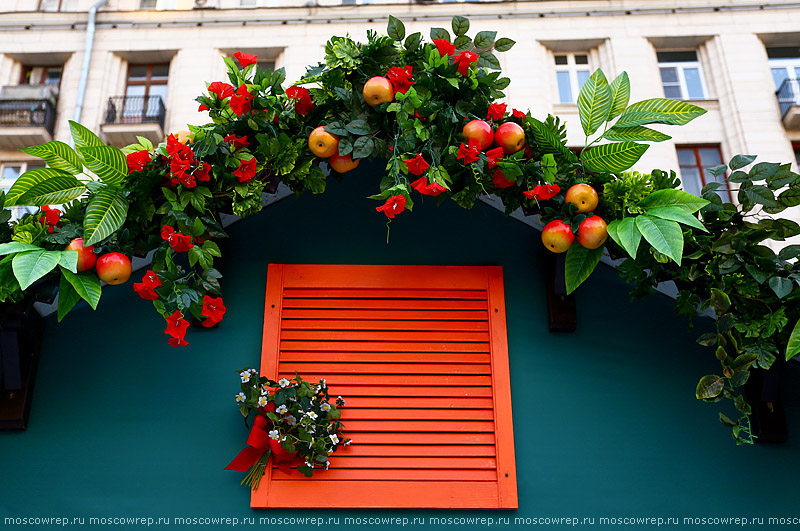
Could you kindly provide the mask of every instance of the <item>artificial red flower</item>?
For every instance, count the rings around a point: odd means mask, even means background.
[[[233,172],[240,182],[244,183],[249,182],[255,177],[256,169],[256,164],[257,162],[255,158],[251,158],[250,160],[244,161],[240,161],[240,165],[238,169]]]
[[[396,195],[387,199],[384,205],[376,207],[376,211],[384,213],[388,218],[393,219],[397,215],[401,213],[405,210],[406,198],[402,195]]]
[[[448,189],[436,182],[430,183],[429,185],[427,177],[422,177],[410,184],[411,187],[419,192],[420,194],[432,196],[437,196]]]
[[[224,99],[234,94],[235,88],[231,85],[227,83],[217,81],[210,84],[208,88],[209,93],[215,93],[220,99]]]
[[[550,199],[560,192],[560,187],[556,184],[551,185],[537,185],[531,190],[522,192],[527,199],[544,200]]]
[[[240,148],[249,147],[249,142],[246,136],[237,137],[234,133],[229,135],[225,136],[223,140],[231,146],[235,150]]]
[[[505,114],[507,108],[507,104],[503,103],[501,104],[491,104],[488,108],[487,119],[497,120],[501,120]]]
[[[231,98],[230,103],[231,108],[236,115],[240,117],[250,111],[252,107],[252,101],[253,97],[248,90],[246,84],[242,84],[236,92]]]
[[[456,57],[455,61],[458,65],[457,71],[463,76],[467,76],[469,71],[470,65],[478,60],[478,55],[472,52],[468,51],[464,51]]]
[[[201,314],[201,316],[208,318],[202,323],[204,327],[211,327],[222,321],[224,315],[226,311],[226,307],[224,306],[222,297],[213,298],[208,295],[204,295],[203,304]]]
[[[398,92],[405,94],[414,82],[411,79],[413,72],[413,66],[407,65],[402,69],[398,67],[391,67],[386,75],[393,87],[396,95]]]
[[[251,64],[258,62],[257,61],[258,57],[255,55],[239,51],[239,52],[234,53],[234,56],[239,62],[243,69]]]
[[[195,170],[193,175],[201,182],[205,182],[210,180],[210,176],[209,173],[211,168],[210,164],[206,163],[207,162],[202,162],[200,166]]]
[[[469,164],[478,160],[479,160],[480,146],[480,142],[474,138],[470,138],[468,146],[463,143],[461,143],[458,151],[457,158],[463,159],[464,164]]]
[[[193,161],[185,161],[178,158],[172,158],[170,164],[170,170],[174,177],[170,179],[170,185],[175,186],[180,183],[181,184],[188,188],[194,188],[196,184],[194,177],[189,171],[193,166]]]
[[[194,154],[189,146],[178,141],[174,134],[170,134],[167,139],[166,151],[170,158],[177,158],[183,161],[194,162]]]
[[[173,227],[169,225],[164,225],[162,229],[161,237],[168,242],[172,249],[177,252],[182,252],[187,251],[192,248],[191,237],[175,231]]]
[[[286,89],[286,94],[288,98],[295,100],[295,110],[298,115],[305,116],[315,108],[315,106],[311,98],[310,93],[305,87],[293,86]]]
[[[524,147],[524,158],[528,159],[534,157],[534,153],[530,146],[526,144]]]
[[[415,158],[408,160],[404,161],[407,166],[409,173],[416,175],[421,175],[428,169],[430,165],[424,159],[420,153]]]
[[[456,50],[455,45],[451,43],[446,39],[433,39],[432,43],[433,42],[442,57],[449,55],[454,55]]]
[[[162,285],[161,281],[154,271],[148,270],[142,279],[142,283],[134,283],[133,288],[140,297],[146,300],[154,300],[158,299],[158,295],[155,291],[156,288]]]
[[[524,119],[526,115],[525,113],[516,109],[512,109],[512,114],[515,118]]]
[[[59,221],[62,212],[58,209],[51,208],[49,205],[44,205],[41,210],[45,214],[40,217],[40,221],[43,227],[46,226],[49,233],[53,233],[55,227]]]
[[[414,113],[414,115],[413,116],[418,119],[422,122],[426,122],[427,120],[427,118],[419,114],[417,110],[415,108]]]
[[[486,152],[487,157],[488,161],[488,169],[492,169],[496,167],[498,161],[502,160],[504,155],[504,151],[502,147],[497,147]]]
[[[493,183],[496,188],[501,189],[507,188],[513,186],[516,182],[506,179],[501,169],[498,168],[493,174]]]
[[[175,310],[175,312],[166,318],[167,326],[164,333],[173,336],[167,340],[170,345],[175,347],[188,345],[184,338],[189,324],[183,317],[179,310]]]
[[[201,112],[209,110],[209,109],[210,108],[203,104],[200,104],[198,108],[198,112]]]
[[[146,166],[152,160],[149,151],[145,150],[139,151],[127,154],[126,156],[129,172],[130,173],[137,171],[142,171]]]

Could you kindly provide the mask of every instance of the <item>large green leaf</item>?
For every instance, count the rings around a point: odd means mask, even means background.
[[[17,254],[13,259],[12,264],[13,273],[20,285],[21,289],[25,290],[32,284],[51,271],[58,265],[61,255],[61,251],[48,251],[43,250],[25,252]]]
[[[90,245],[100,242],[121,227],[127,215],[128,205],[127,200],[121,191],[112,187],[106,187],[95,193],[88,204],[84,221],[84,231],[85,245]]]
[[[567,294],[571,293],[582,283],[589,277],[599,262],[603,252],[603,248],[593,249],[588,249],[576,243],[568,249],[565,264],[565,279]]]
[[[778,197],[781,204],[786,207],[792,207],[800,205],[800,189],[790,189],[781,193]]]
[[[64,268],[74,273],[77,273],[78,252],[74,250],[64,250],[60,252],[59,265]]]
[[[636,218],[636,225],[643,236],[657,251],[669,257],[680,265],[682,257],[684,243],[682,231],[677,222],[658,218],[647,215],[641,215]]]
[[[93,309],[97,309],[96,308],[101,296],[101,284],[97,275],[91,272],[86,272],[75,274],[66,269],[62,268],[62,274],[75,290],[79,296],[88,302]]]
[[[607,228],[609,235],[619,245],[633,258],[635,259],[642,236],[636,225],[635,217],[628,217],[620,220],[615,220],[608,224]]]
[[[565,145],[561,141],[559,137],[554,133],[542,122],[530,116],[525,122],[532,126],[534,139],[541,150],[545,153],[552,153],[561,155],[563,159],[573,163],[579,162],[576,155]]]
[[[782,299],[791,293],[795,286],[791,279],[782,277],[774,276],[769,279],[768,285],[773,291],[779,299]]]
[[[469,29],[470,23],[468,19],[462,16],[454,16],[451,23],[452,29],[455,35],[459,36],[461,35],[465,35]]]
[[[70,120],[69,123],[70,129],[74,144],[77,148],[84,147],[97,147],[105,145],[95,134],[85,127],[78,123]]]
[[[679,223],[697,228],[705,232],[709,232],[700,221],[699,219],[685,209],[677,206],[663,206],[661,207],[655,207],[647,209],[646,213],[651,216],[663,219],[675,221]]]
[[[86,190],[86,186],[73,176],[68,174],[53,177],[35,184],[26,192],[15,200],[15,204],[21,206],[41,206],[53,204],[64,204],[82,195]]]
[[[787,361],[798,354],[800,354],[800,320],[798,320],[794,327],[787,344],[786,353],[786,359]]]
[[[0,244],[0,256],[22,252],[28,251],[41,250],[41,248],[36,245],[13,241],[8,243]]]
[[[671,189],[665,189],[654,192],[639,202],[638,206],[649,209],[657,207],[676,206],[684,209],[690,212],[695,212],[699,210],[710,202],[687,192],[681,190]]]
[[[577,103],[581,124],[585,134],[588,136],[594,134],[597,130],[607,119],[612,105],[612,93],[607,80],[601,69],[597,69],[583,85],[578,96]]]
[[[617,126],[624,127],[657,123],[671,125],[684,125],[704,114],[706,110],[683,101],[660,98],[654,98],[635,103],[628,107],[622,114],[616,124]]]
[[[643,126],[623,127],[614,126],[607,131],[603,136],[603,138],[614,141],[644,141],[659,142],[671,139],[671,137],[658,131]]]
[[[627,73],[624,71],[614,79],[610,85],[612,96],[612,101],[611,108],[609,113],[608,120],[612,120],[621,114],[628,105],[630,97],[630,82]]]
[[[580,157],[588,171],[617,173],[621,172],[629,168],[636,163],[649,146],[632,142],[621,142],[617,143],[604,144],[593,147],[583,153]]]
[[[38,157],[44,160],[50,168],[62,170],[74,175],[79,174],[83,171],[83,165],[77,153],[66,143],[54,140],[40,145],[24,148],[20,150],[26,153]]]
[[[50,168],[36,168],[28,171],[22,174],[14,183],[6,195],[5,206],[12,206],[21,204],[17,201],[32,190],[42,190],[53,187],[49,185],[43,188],[39,186],[51,179],[59,179],[55,182],[65,185],[69,183],[77,183],[83,187],[77,179],[69,173],[61,170]]]
[[[402,41],[405,36],[406,30],[404,24],[398,19],[391,15],[389,15],[389,20],[387,30],[387,35],[396,41]]]
[[[715,375],[706,375],[699,382],[696,389],[696,397],[699,399],[711,399],[721,394],[724,388],[724,381],[722,377]]]
[[[75,305],[80,300],[79,296],[72,285],[67,281],[66,277],[62,275],[59,283],[58,302],[58,311],[57,309],[58,322],[61,322],[62,320]]]
[[[89,147],[78,147],[78,152],[83,158],[87,167],[99,177],[104,183],[112,185],[120,185],[125,182],[128,174],[128,168],[126,156],[122,151],[115,147],[109,146],[93,146]]]
[[[481,49],[486,49],[490,48],[494,44],[497,32],[495,31],[481,31],[476,34],[474,39],[474,43],[476,48]]]

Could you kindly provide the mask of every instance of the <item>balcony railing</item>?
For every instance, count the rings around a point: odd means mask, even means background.
[[[109,98],[104,121],[103,124],[124,124],[157,123],[163,128],[166,110],[161,96],[117,96]]]
[[[53,133],[56,113],[53,103],[49,100],[20,100],[2,99],[0,102],[0,127],[5,127],[9,126],[18,127],[42,127],[46,129],[51,136]]]
[[[791,107],[800,105],[800,81],[797,79],[785,79],[776,92],[782,117],[785,117]]]

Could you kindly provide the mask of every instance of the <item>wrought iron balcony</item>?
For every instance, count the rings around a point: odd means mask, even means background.
[[[155,143],[162,141],[166,110],[161,96],[116,96],[109,98],[101,129],[101,133],[105,141],[113,145],[122,146],[136,142],[136,136],[144,136]]]
[[[800,129],[800,80],[796,79],[785,79],[776,92],[783,123],[787,129]]]
[[[0,149],[18,149],[22,147],[48,142],[52,139],[56,115],[54,102],[49,99],[0,99]]]

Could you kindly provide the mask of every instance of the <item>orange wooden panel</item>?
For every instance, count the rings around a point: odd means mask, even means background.
[[[284,288],[284,298],[371,298],[394,299],[461,299],[486,300],[486,290],[437,290],[433,289],[425,290],[403,289],[354,289],[344,288],[322,289],[308,289]]]
[[[398,300],[382,299],[284,299],[284,308],[343,309],[386,309],[390,310],[397,309],[428,310],[484,310],[487,306],[486,301],[465,300],[407,299]]]
[[[332,470],[349,469],[403,469],[410,470],[414,469],[447,470],[495,470],[497,465],[496,461],[493,457],[467,456],[458,455],[458,457],[440,456],[432,457],[421,453],[413,456],[334,456],[331,461]]]
[[[465,409],[493,409],[493,400],[490,398],[468,398],[446,397],[398,397],[374,396],[368,397],[348,395],[347,404],[348,411],[352,408],[377,407],[382,408],[442,408]]]
[[[462,445],[487,444],[495,445],[496,439],[493,432],[479,433],[449,433],[445,432],[437,433],[407,432],[403,433],[391,432],[360,432],[347,428],[347,436],[356,441],[353,445],[362,444],[406,444],[412,446],[416,444],[423,445],[436,445],[441,444],[445,445],[458,444]]]
[[[410,409],[388,408],[357,408],[349,407],[347,410],[347,420],[350,422],[355,419],[368,420],[366,419],[383,420],[451,420],[468,418],[472,420],[493,420],[494,416],[492,409],[480,410],[472,410],[466,411],[454,409],[442,409],[424,408]]]
[[[495,457],[495,445],[393,445],[387,444],[383,445],[353,444],[348,447],[348,455],[369,456],[451,456],[455,455],[464,456],[482,456]],[[339,455],[342,451],[338,451],[334,457],[337,461]]]
[[[386,310],[364,309],[315,309],[287,308],[283,311],[283,319],[364,319],[387,320],[465,320],[486,322],[488,318],[488,312],[484,310],[396,310],[390,309]]]
[[[406,480],[415,481],[419,480],[442,481],[486,481],[496,482],[497,478],[496,470],[431,469],[350,469],[332,468],[328,470],[316,471],[314,475],[316,480],[320,481],[329,480],[341,480],[345,481],[358,480],[373,480],[378,479],[393,480]],[[294,469],[288,474],[274,467],[272,471],[272,477],[275,481],[304,478],[301,473]],[[351,494],[361,495],[361,490],[355,485],[346,485],[341,488],[351,489]],[[413,498],[417,498],[416,493],[409,493]],[[397,497],[399,493],[395,492],[393,496]],[[284,488],[282,485],[274,488]]]
[[[283,319],[282,324],[282,330],[409,330],[476,331],[488,331],[488,321],[447,321],[441,320],[437,321],[421,320],[334,320],[312,319]]]
[[[292,351],[282,353],[280,362],[290,364],[294,363],[323,361],[328,362],[345,362],[349,363],[361,362],[398,363],[429,362],[458,364],[471,363],[490,363],[490,353],[441,353],[419,352],[327,352],[323,353],[315,352],[302,352]]]
[[[428,352],[489,352],[489,343],[459,343],[437,342],[371,342],[367,341],[355,342],[337,341],[333,342],[319,341],[281,341],[280,348],[285,351],[289,350],[316,351],[353,351]]]
[[[285,267],[285,275],[284,288],[310,288],[314,289],[331,288],[407,289],[486,290],[486,267],[450,266],[407,266],[385,265],[293,265]]]
[[[448,386],[439,386],[435,388],[428,387],[386,386],[361,386],[345,384],[341,385],[329,385],[329,389],[332,396],[340,395],[348,397],[348,403],[350,397],[380,397],[384,396],[421,397],[492,397],[492,391],[491,387],[472,386],[468,387]]]
[[[281,340],[294,340],[311,341],[315,340],[332,341],[380,341],[403,342],[407,341],[446,342],[489,342],[489,332],[461,331],[451,331],[381,330],[285,330],[281,332]]]
[[[342,420],[345,424],[347,434],[351,429],[356,431],[411,432],[415,431],[426,432],[466,432],[470,433],[481,432],[495,432],[494,423],[490,421],[472,421],[467,419],[456,421],[436,421],[414,420],[407,421],[399,420],[351,420],[343,413]]]
[[[456,364],[414,363],[352,363],[327,362],[319,363],[297,362],[292,363],[280,362],[279,371],[290,372],[296,370],[302,374],[316,373],[333,375],[342,373],[363,374],[378,374],[382,375],[393,374],[484,374],[491,374],[491,368],[489,364]]]
[[[349,384],[356,385],[367,385],[380,386],[387,385],[432,386],[491,386],[492,380],[491,376],[475,375],[420,375],[414,374],[392,375],[384,375],[379,378],[375,375],[371,374],[346,375],[338,374],[305,374],[301,376],[307,381],[325,379],[331,385]],[[294,376],[294,371],[281,371],[278,376],[290,378]]]

